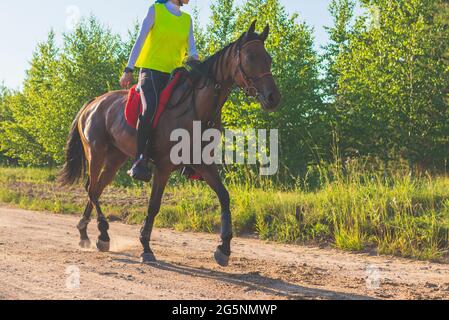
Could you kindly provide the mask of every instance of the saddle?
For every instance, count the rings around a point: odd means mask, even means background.
[[[152,127],[154,130],[157,126],[161,116],[165,110],[170,99],[172,94],[179,84],[181,79],[185,77],[187,72],[184,68],[178,68],[172,72],[168,85],[165,88],[161,93],[159,100],[159,104],[155,112],[154,119],[152,125]],[[136,83],[129,91],[127,102],[125,109],[125,117],[128,124],[133,128],[137,128],[137,125],[139,117],[142,112],[142,107],[141,96],[140,91]]]

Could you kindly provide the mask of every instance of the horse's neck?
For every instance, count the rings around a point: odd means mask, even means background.
[[[231,90],[232,85],[223,84],[219,90],[215,89],[215,85],[211,85],[202,90],[198,92],[197,96],[196,111],[198,119],[204,122],[208,122],[210,121],[215,122],[220,120],[221,114],[222,109],[227,100]]]
[[[204,91],[202,95],[204,99],[197,108],[198,117],[204,121],[218,121],[217,117],[221,117],[221,111],[228,98],[234,83],[232,73],[233,67],[232,52],[228,52],[227,59],[222,60],[220,64],[212,67],[217,71],[213,76],[213,82],[203,89]],[[220,89],[216,89],[218,85]]]

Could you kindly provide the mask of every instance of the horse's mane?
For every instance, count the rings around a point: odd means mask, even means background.
[[[190,70],[186,72],[186,75],[192,85],[188,89],[184,88],[185,93],[181,99],[171,107],[176,107],[186,99],[199,87],[203,88],[203,87],[217,82],[216,76],[219,71],[222,70],[222,65],[224,61],[224,57],[232,53],[236,54],[238,48],[242,47],[246,43],[251,41],[260,39],[260,35],[254,32],[251,33],[245,32],[236,40],[230,43],[220,50],[206,59],[202,62],[192,66]],[[181,68],[185,72],[185,68]],[[177,87],[181,87],[179,83]]]
[[[195,83],[201,82],[202,83],[206,82],[206,84],[217,80],[215,80],[217,72],[221,69],[223,61],[223,57],[227,55],[231,51],[235,51],[236,54],[236,48],[240,48],[242,46],[247,42],[260,39],[260,35],[254,32],[249,34],[245,32],[240,36],[237,40],[230,43],[223,48],[204,60],[204,61],[194,66],[189,72],[189,78]]]

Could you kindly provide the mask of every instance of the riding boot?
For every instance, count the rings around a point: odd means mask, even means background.
[[[137,180],[145,182],[150,182],[152,174],[148,164],[148,156],[147,147],[149,144],[150,129],[150,124],[147,123],[142,116],[139,119],[137,129],[137,151],[136,158],[132,167],[128,172],[131,177]]]

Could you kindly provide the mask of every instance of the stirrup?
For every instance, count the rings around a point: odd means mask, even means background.
[[[140,158],[135,161],[131,169],[127,172],[129,176],[136,180],[146,182],[150,182],[152,177],[152,173],[148,165],[148,163],[142,154]]]

